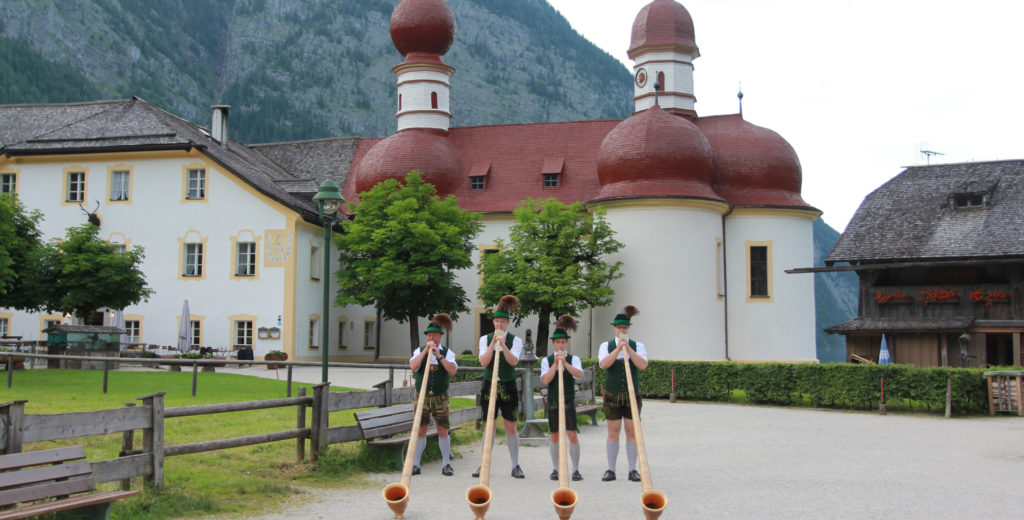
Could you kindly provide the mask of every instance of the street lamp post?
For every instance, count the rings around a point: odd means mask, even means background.
[[[323,293],[321,327],[321,342],[320,346],[322,358],[322,383],[326,383],[328,379],[329,311],[330,250],[331,232],[339,206],[344,200],[338,186],[334,181],[327,179],[320,186],[317,193],[312,200],[317,203],[320,211],[320,217],[324,227],[323,272],[321,276],[323,284]]]

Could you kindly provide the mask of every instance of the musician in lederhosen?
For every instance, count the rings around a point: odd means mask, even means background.
[[[489,404],[490,387],[493,371],[497,364],[498,380],[497,398],[494,409],[496,417],[499,413],[503,419],[506,436],[506,441],[513,469],[510,474],[515,478],[526,477],[519,465],[519,440],[517,428],[519,394],[516,384],[515,367],[519,361],[523,346],[522,339],[508,332],[511,315],[521,308],[518,299],[512,295],[506,295],[501,298],[491,319],[496,331],[480,338],[478,347],[480,364],[485,368],[482,385],[482,405],[485,417]],[[472,476],[478,477],[480,468]],[[496,430],[496,420],[492,429]]]
[[[442,456],[442,475],[451,476],[455,473],[450,464],[449,409],[449,396],[448,392],[450,377],[457,372],[458,366],[454,352],[441,344],[441,339],[445,329],[451,331],[452,321],[448,314],[438,313],[425,330],[427,344],[415,350],[408,364],[415,376],[415,387],[414,402],[418,402],[424,372],[428,371],[427,394],[424,400],[412,474],[417,475],[421,473],[421,458],[426,446],[426,435],[432,416],[437,426],[439,446]]]
[[[602,481],[611,481],[616,479],[615,469],[619,446],[619,435],[623,425],[625,430],[629,480],[639,482],[642,478],[636,469],[637,459],[637,447],[633,423],[634,413],[639,417],[642,406],[638,385],[638,372],[647,368],[648,362],[644,344],[628,338],[632,317],[638,313],[636,307],[630,305],[625,307],[624,312],[616,315],[612,323],[615,334],[614,339],[602,343],[599,349],[598,356],[600,367],[607,371],[603,389],[603,409],[608,427],[606,450],[608,465],[608,469],[602,477]],[[624,359],[629,357],[632,381],[638,409],[634,412],[631,408],[627,386]]]
[[[541,382],[547,386],[547,412],[550,431],[549,449],[554,469],[550,475],[550,480],[558,480],[559,443],[563,437],[559,429],[558,393],[559,389],[558,378],[559,360],[563,361],[565,370],[563,377],[566,435],[570,444],[568,450],[573,466],[572,481],[584,480],[579,471],[580,451],[575,400],[575,382],[583,378],[583,370],[580,358],[567,353],[569,336],[567,331],[575,331],[577,326],[575,319],[567,315],[562,315],[556,324],[556,329],[551,336],[554,352],[541,360]]]

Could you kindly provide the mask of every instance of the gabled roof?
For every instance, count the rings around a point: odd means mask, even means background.
[[[301,180],[266,156],[237,141],[229,140],[226,147],[212,138],[207,130],[150,105],[141,99],[134,97],[127,100],[55,105],[16,105],[0,106],[0,153],[9,156],[77,154],[113,152],[198,149],[211,159],[263,194],[302,214],[307,221],[318,222],[317,209],[309,198],[293,195],[286,187],[289,181]]]
[[[917,260],[943,260],[1024,257],[1024,169],[1024,160],[966,163],[910,167],[867,196],[825,260],[826,266],[838,262],[895,262]],[[958,195],[982,195],[984,200],[980,206],[957,208],[955,202]]]

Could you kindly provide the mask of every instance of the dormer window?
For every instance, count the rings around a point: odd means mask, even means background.
[[[957,209],[963,209],[981,207],[984,205],[984,200],[985,198],[983,193],[972,193],[970,194],[958,194],[954,196],[954,207]]]

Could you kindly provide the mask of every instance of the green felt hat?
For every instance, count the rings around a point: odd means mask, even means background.
[[[624,312],[616,315],[611,324],[614,326],[622,325],[623,326],[631,326],[631,317],[639,313],[638,312],[637,308],[631,305],[627,305],[624,310]]]
[[[512,313],[518,311],[520,307],[520,302],[514,295],[505,295],[500,299],[496,310],[492,314],[492,318],[502,318],[509,319]]]
[[[426,328],[424,332],[424,334],[425,334],[433,332],[439,333],[443,335],[444,334],[444,330],[438,325],[434,323],[430,323]]]
[[[556,328],[554,332],[551,336],[551,339],[570,338],[567,331],[570,330],[575,331],[577,328],[577,322],[571,315],[562,315],[556,323]]]
[[[567,339],[571,337],[564,329],[560,328],[556,328],[554,332],[551,336],[551,339],[559,339],[563,338]]]
[[[450,331],[452,327],[452,319],[447,313],[438,313],[424,331],[425,334],[433,332],[439,333],[443,335],[445,329]]]

